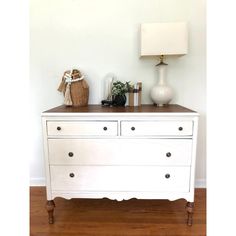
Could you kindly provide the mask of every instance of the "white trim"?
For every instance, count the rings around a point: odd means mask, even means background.
[[[46,179],[42,177],[40,178],[30,178],[30,186],[46,186]]]
[[[195,184],[195,188],[207,188],[206,183],[206,179],[196,179]]]
[[[45,178],[41,177],[42,178],[30,178],[30,186],[46,186],[45,182],[46,184],[46,182]],[[196,179],[195,186],[195,188],[206,188],[206,179]]]

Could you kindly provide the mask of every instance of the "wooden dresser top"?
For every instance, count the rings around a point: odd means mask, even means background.
[[[83,107],[73,107],[62,105],[51,109],[44,112],[45,113],[134,113],[154,113],[152,112],[159,113],[185,113],[194,112],[195,114],[195,111],[189,109],[175,104],[170,104],[162,107],[158,107],[153,105],[144,105],[137,107],[128,107],[130,106],[122,107],[112,107],[97,105],[90,105]]]

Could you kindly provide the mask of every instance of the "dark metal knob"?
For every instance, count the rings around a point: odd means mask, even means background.
[[[169,152],[167,152],[166,155],[166,157],[171,157],[171,153]]]
[[[68,155],[69,157],[73,157],[74,153],[73,155],[73,152],[69,152]]]
[[[74,173],[70,173],[69,176],[72,178],[75,176]]]
[[[59,132],[61,129],[61,127],[58,126],[57,129]]]
[[[135,127],[131,127],[131,130],[134,131],[135,129]]]
[[[179,131],[182,131],[183,129],[183,127],[179,127]]]
[[[170,174],[166,174],[165,177],[165,178],[169,179],[167,178],[170,178]]]
[[[107,127],[103,127],[103,129],[105,132],[108,128]]]

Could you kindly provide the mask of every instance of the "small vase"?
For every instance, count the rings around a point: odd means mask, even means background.
[[[113,105],[116,106],[125,106],[126,100],[126,95],[116,95],[115,97],[114,95],[113,101]]]

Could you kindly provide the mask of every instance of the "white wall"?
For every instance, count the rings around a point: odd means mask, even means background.
[[[63,72],[68,69],[77,68],[85,75],[90,86],[89,104],[99,104],[102,98],[102,82],[105,75],[110,72],[115,73],[120,80],[143,81],[143,103],[151,103],[149,96],[149,90],[157,80],[157,73],[155,65],[158,61],[154,58],[139,58],[139,23],[150,22],[187,21],[189,25],[189,54],[183,57],[168,60],[168,80],[176,92],[176,96],[172,103],[177,103],[200,112],[199,143],[198,141],[196,178],[202,183],[206,177],[206,148],[205,144],[206,126],[206,69],[205,0],[43,0],[31,0],[30,15],[30,80],[32,117],[33,123],[32,136],[33,152],[30,165],[31,171],[30,176],[32,184],[41,184],[44,180],[44,169],[40,113],[45,110],[63,104],[63,96],[57,91]]]

